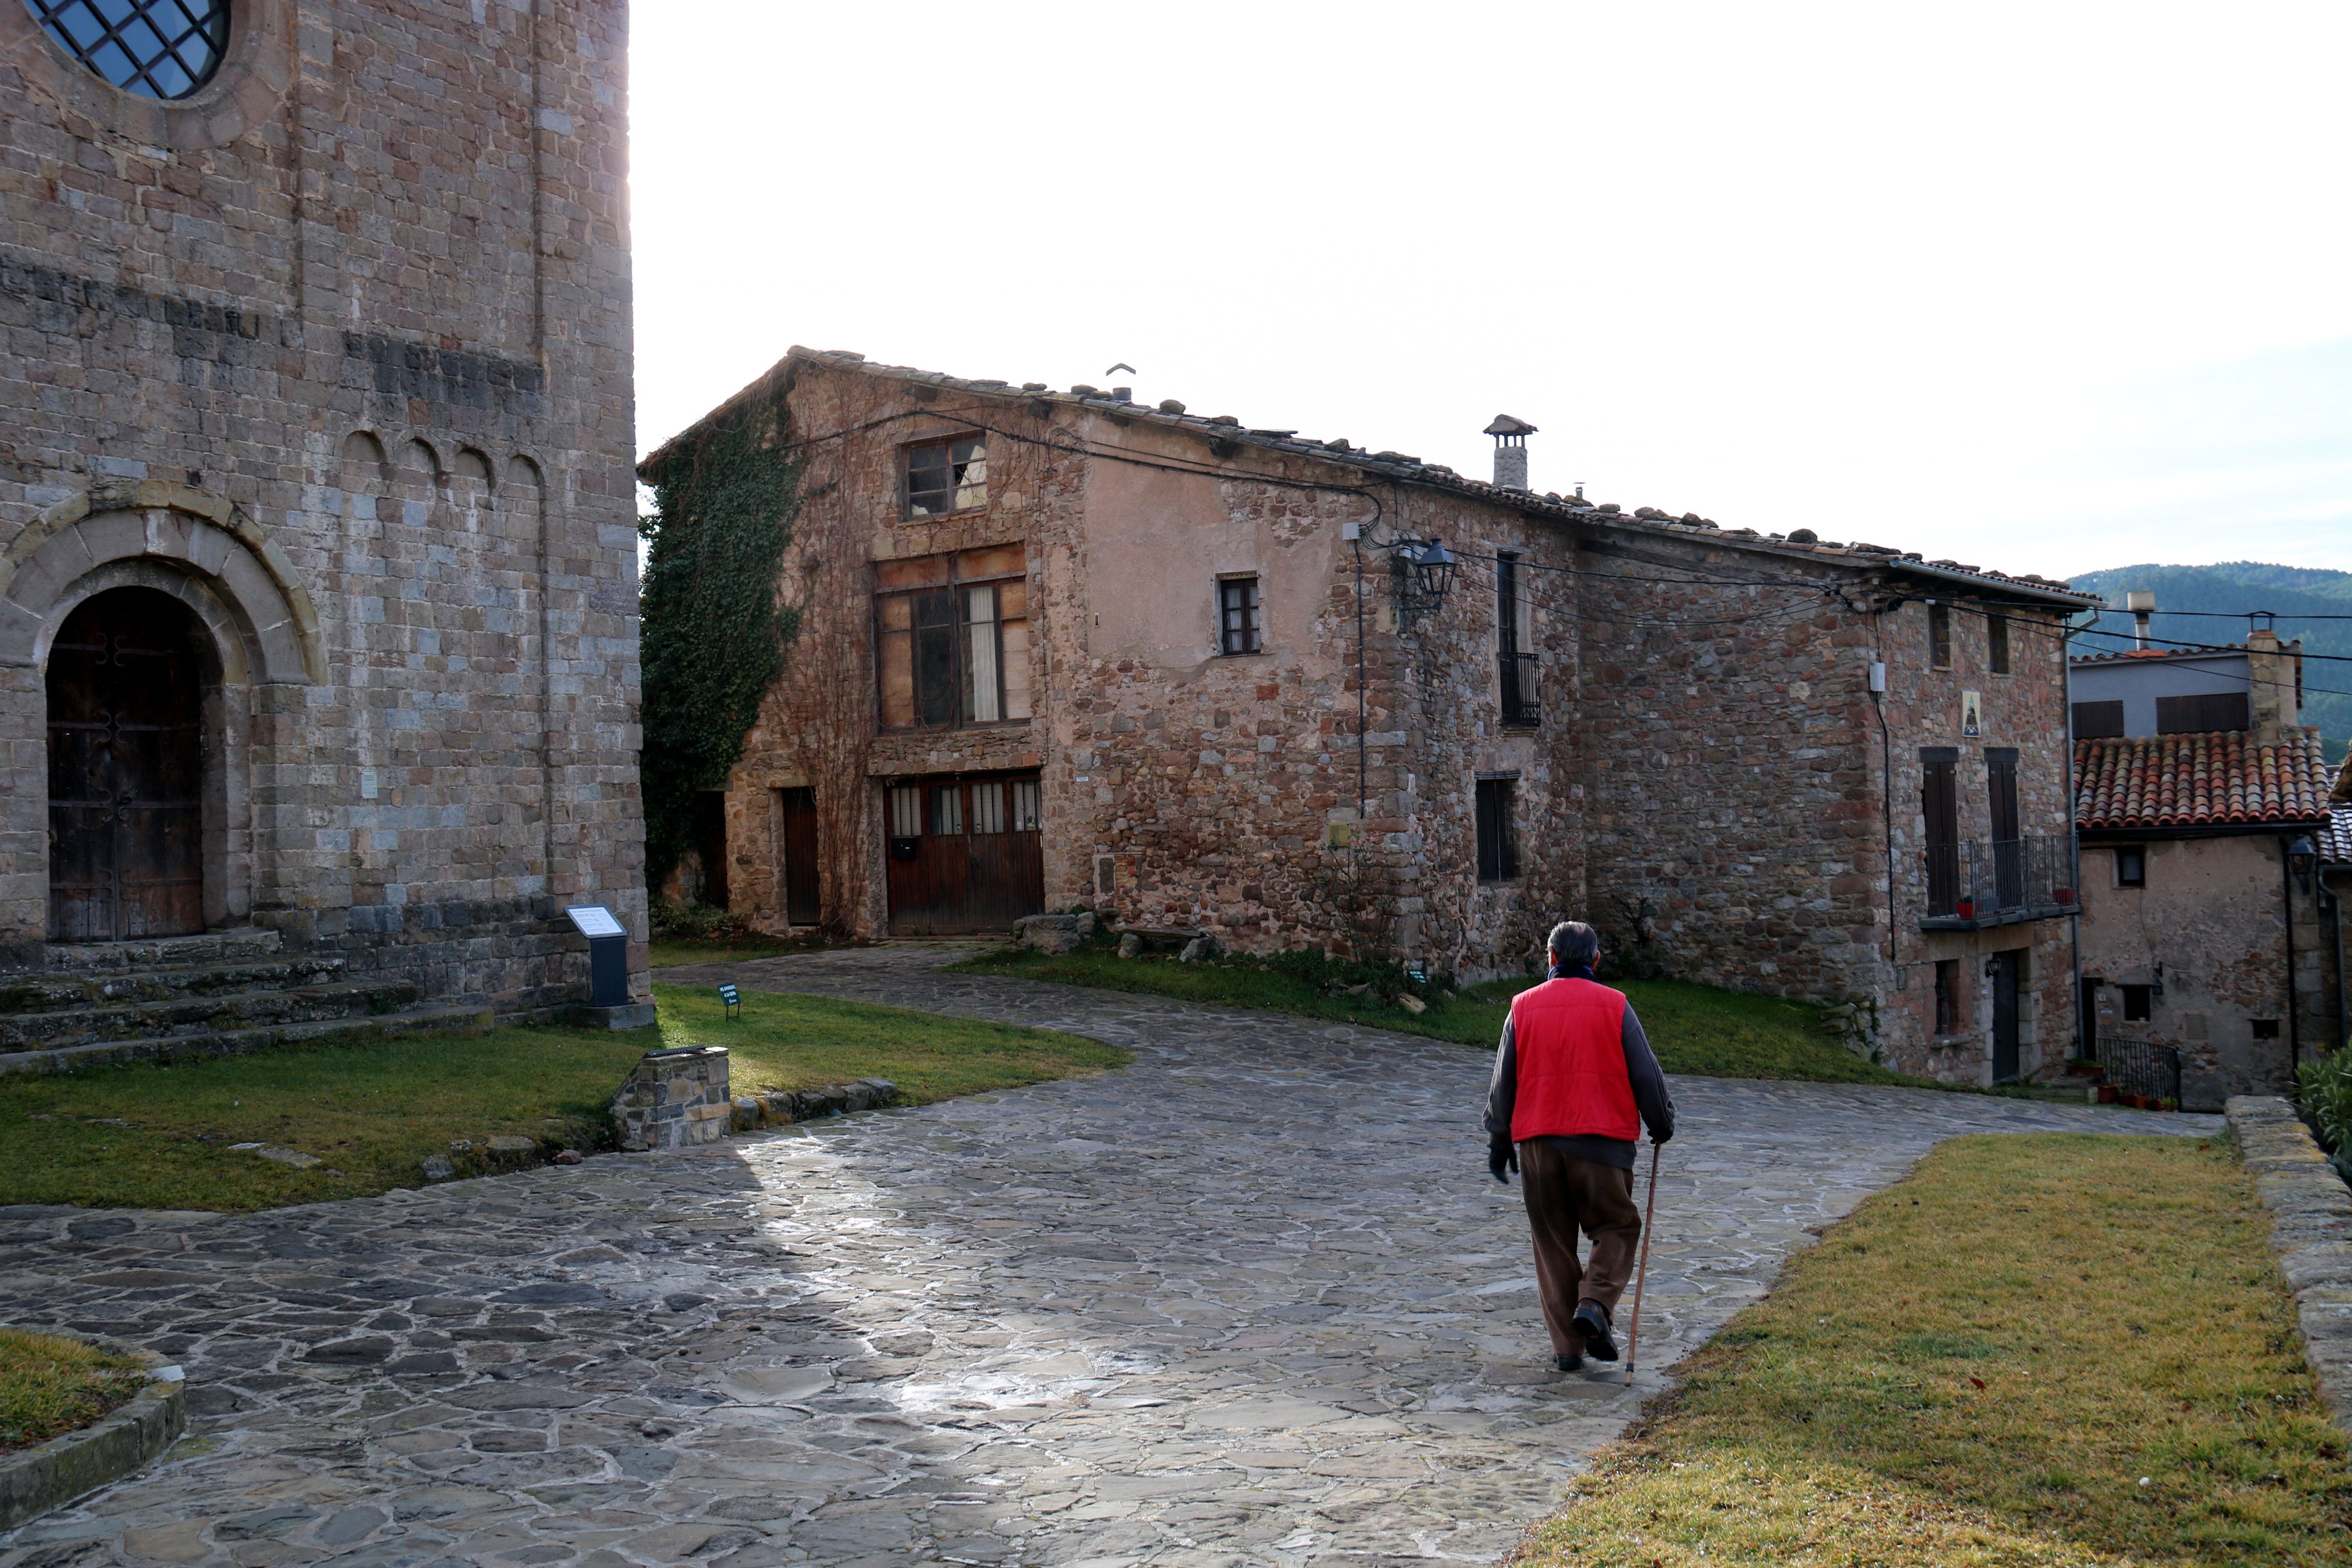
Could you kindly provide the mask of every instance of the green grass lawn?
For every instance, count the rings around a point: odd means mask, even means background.
[[[612,1147],[608,1100],[638,1057],[656,1043],[655,1033],[511,1026],[478,1034],[368,1037],[181,1065],[105,1068],[61,1077],[0,1079],[0,1202],[246,1211],[421,1184],[420,1162],[461,1138],[480,1146],[493,1134],[520,1134],[585,1151]],[[869,1076],[891,1079],[916,1103],[1123,1065],[1126,1052],[1075,1037],[831,1000],[747,993],[740,1022],[721,1022],[715,995],[699,988],[657,986],[661,1045],[725,1044],[738,1092],[818,1086]],[[228,1147],[240,1142],[281,1145],[320,1158],[322,1164],[300,1170]],[[458,1163],[469,1173],[494,1168],[479,1153]]]
[[[78,1340],[0,1328],[0,1454],[34,1446],[94,1422],[135,1396],[149,1380],[145,1367],[137,1359],[104,1350]]]
[[[2347,1561],[2352,1474],[2299,1351],[2293,1301],[2268,1247],[2268,1220],[2227,1146],[2172,1139],[2039,1135],[1966,1138],[1941,1144],[1906,1182],[1868,1200],[1685,1365],[1683,1386],[1571,1489],[1569,1506],[1528,1537],[1520,1568],[1774,1564],[2036,1568],[2055,1564],[2312,1565]]]
[[[1164,957],[1119,958],[1108,948],[1090,945],[1061,956],[1007,945],[951,966],[951,971],[1004,974],[1268,1010],[1415,1034],[1491,1049],[1497,1042],[1512,995],[1536,983],[1531,979],[1501,980],[1467,988],[1455,996],[1437,996],[1419,1016],[1374,996],[1332,995],[1313,979],[1235,960],[1186,965]],[[1664,1069],[1675,1073],[1891,1084],[1927,1084],[1856,1058],[1821,1031],[1819,1009],[1803,1004],[1726,991],[1683,981],[1609,981],[1627,994]]]

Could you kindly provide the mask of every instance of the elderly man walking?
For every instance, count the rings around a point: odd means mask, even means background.
[[[1588,1353],[1603,1362],[1619,1359],[1612,1330],[1614,1310],[1628,1282],[1640,1237],[1641,1218],[1633,1198],[1634,1152],[1642,1124],[1659,1145],[1673,1136],[1674,1109],[1665,1081],[1636,1015],[1623,994],[1594,982],[1600,939],[1589,924],[1564,921],[1548,938],[1549,979],[1515,997],[1501,1037],[1484,1121],[1490,1139],[1489,1172],[1507,1185],[1507,1170],[1519,1170],[1532,1233],[1540,1303],[1559,1371],[1578,1370]],[[1579,1268],[1578,1230],[1592,1239],[1589,1261]]]

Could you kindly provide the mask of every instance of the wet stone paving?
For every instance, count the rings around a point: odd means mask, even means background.
[[[1665,1151],[1638,1378],[1553,1373],[1537,1312],[1518,1195],[1484,1173],[1484,1052],[1407,1037],[1044,984],[934,973],[952,951],[883,947],[667,973],[1080,1031],[1136,1051],[1131,1068],[923,1108],[869,1113],[675,1153],[600,1156],[579,1165],[246,1216],[0,1207],[0,1321],[96,1331],[166,1352],[187,1369],[190,1433],[159,1465],[0,1540],[0,1564],[772,1564],[1271,1568],[1499,1559],[1677,1360],[1765,1289],[1784,1258],[1948,1135],[2052,1130],[2210,1133],[2219,1121],[1918,1090],[1676,1079],[1684,1131]]]

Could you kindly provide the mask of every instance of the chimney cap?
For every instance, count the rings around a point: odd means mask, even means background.
[[[1538,427],[1507,414],[1498,414],[1483,433],[1496,437],[1525,437],[1538,432]]]

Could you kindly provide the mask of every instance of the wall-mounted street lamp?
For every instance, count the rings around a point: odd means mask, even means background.
[[[2297,883],[2305,893],[2310,893],[2319,856],[2315,842],[2309,836],[2297,836],[2288,847],[2288,858]]]
[[[1401,628],[1409,629],[1414,623],[1438,612],[1454,583],[1458,563],[1440,540],[1403,539],[1390,547],[1399,601]]]

